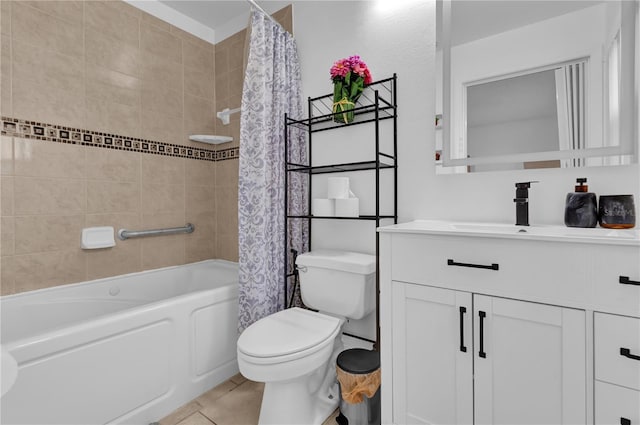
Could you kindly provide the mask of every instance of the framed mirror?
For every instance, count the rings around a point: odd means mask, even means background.
[[[505,1],[483,0],[438,0],[438,58],[442,81],[436,100],[436,169],[438,173],[462,173],[511,169],[575,167],[626,164],[635,161],[637,140],[637,83],[635,79],[638,44],[638,2],[633,0],[603,1],[574,0],[570,1],[518,0]]]

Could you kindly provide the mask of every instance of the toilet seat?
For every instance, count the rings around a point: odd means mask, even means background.
[[[238,339],[237,347],[240,354],[251,358],[254,363],[266,364],[279,363],[307,356],[323,348],[328,344],[332,344],[335,337],[340,330],[342,323],[340,319],[296,307],[281,311],[259,320],[247,328]]]

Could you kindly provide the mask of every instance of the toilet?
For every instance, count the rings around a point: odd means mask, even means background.
[[[329,250],[317,250],[299,255],[296,260],[299,272],[301,294],[304,304],[318,312],[295,307],[281,311],[259,320],[251,325],[240,335],[237,345],[238,360],[240,372],[248,379],[265,383],[259,421],[260,425],[273,424],[320,424],[338,407],[339,397],[336,375],[336,358],[343,349],[341,330],[346,319],[362,319],[375,310],[375,256],[363,253]]]

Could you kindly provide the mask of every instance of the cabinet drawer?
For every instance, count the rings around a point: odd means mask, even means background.
[[[607,246],[606,249],[599,249],[594,256],[595,299],[598,305],[608,308],[616,312],[625,312],[622,314],[640,315],[640,247],[632,246]]]
[[[539,300],[554,297],[548,302],[557,303],[563,300],[586,301],[592,292],[591,281],[588,277],[589,269],[584,267],[585,261],[580,252],[568,250],[565,244],[550,244],[544,241],[492,238],[443,237],[428,235],[414,235],[399,234],[393,235],[391,273],[393,280],[444,287],[474,292],[481,292],[517,298],[525,298],[534,297]],[[492,264],[497,264],[497,270],[491,269]],[[450,265],[450,259],[455,263]]]
[[[640,424],[640,391],[625,388],[614,385],[596,381],[595,386],[595,425],[636,425]]]
[[[595,379],[635,389],[640,391],[640,319],[601,313],[594,313],[595,370]]]

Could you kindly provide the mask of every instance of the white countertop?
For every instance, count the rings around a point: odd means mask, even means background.
[[[557,242],[588,243],[595,244],[640,246],[640,230],[635,228],[631,229],[582,228],[548,225],[517,226],[512,224],[498,223],[466,222],[460,222],[433,220],[418,220],[409,222],[377,228],[380,233],[405,233],[461,236],[542,240]]]

